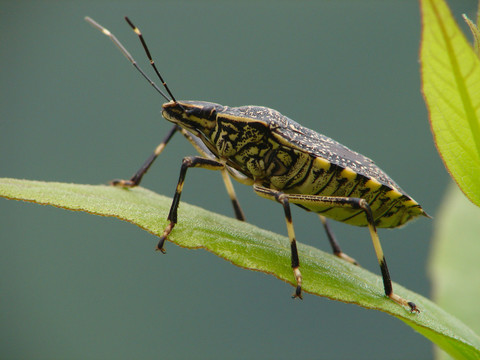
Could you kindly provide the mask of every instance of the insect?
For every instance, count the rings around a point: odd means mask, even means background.
[[[180,131],[202,155],[185,157],[182,162],[179,178],[168,217],[169,224],[165,228],[156,249],[164,252],[164,244],[177,222],[177,212],[187,171],[191,168],[200,168],[221,171],[238,219],[244,219],[230,180],[230,176],[241,183],[251,186],[257,195],[277,202],[283,206],[291,251],[291,265],[296,284],[293,298],[302,298],[302,279],[290,204],[294,204],[304,209],[318,214],[325,228],[335,255],[355,264],[355,261],[341,251],[327,223],[326,218],[357,226],[368,227],[382,274],[385,293],[390,299],[413,312],[419,312],[416,305],[394,293],[387,265],[376,228],[393,228],[398,227],[419,216],[429,217],[418,203],[406,193],[384,172],[368,158],[323,135],[304,127],[273,109],[260,106],[231,107],[204,101],[180,101],[175,98],[157,68],[139,29],[126,17],[127,22],[138,36],[154,70],[167,93],[163,92],[143,71],[118,39],[104,27],[87,17],[87,21],[108,36],[135,67],[167,101],[162,106],[162,116],[175,125],[167,136],[136,174],[129,180],[114,180],[113,185],[134,186],[139,184],[142,177],[176,131]]]

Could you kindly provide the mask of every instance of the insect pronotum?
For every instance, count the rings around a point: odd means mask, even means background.
[[[414,312],[419,311],[416,305],[394,293],[387,265],[376,228],[396,228],[421,215],[428,217],[420,205],[407,194],[385,173],[368,158],[323,135],[304,127],[273,109],[259,106],[231,107],[209,102],[176,100],[157,68],[139,29],[126,17],[127,22],[138,36],[150,62],[166,93],[149,78],[126,49],[110,31],[87,16],[87,21],[110,38],[123,54],[167,102],[162,105],[162,114],[165,119],[173,123],[173,127],[154,152],[130,180],[113,180],[114,185],[128,187],[137,186],[153,162],[176,132],[182,133],[201,155],[185,157],[182,162],[179,178],[168,217],[169,224],[165,228],[156,249],[165,252],[164,245],[177,222],[177,212],[188,168],[200,168],[221,171],[229,195],[233,204],[236,217],[240,220],[245,219],[236,197],[230,176],[241,183],[252,186],[256,195],[279,202],[283,206],[291,251],[291,264],[296,285],[294,297],[302,298],[302,279],[290,204],[294,204],[304,209],[318,214],[325,228],[334,254],[350,262],[356,262],[341,251],[326,221],[327,217],[348,224],[368,227],[382,274],[385,293],[390,299]]]

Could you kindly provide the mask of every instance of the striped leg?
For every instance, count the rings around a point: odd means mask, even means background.
[[[361,208],[365,212],[367,219],[370,233],[375,251],[380,267],[382,274],[384,285],[385,294],[392,300],[400,305],[409,307],[411,312],[420,312],[414,303],[406,300],[392,292],[393,290],[389,272],[386,261],[375,226],[373,216],[369,205],[367,201],[363,199],[354,199],[354,207]]]
[[[301,273],[299,269],[300,265],[299,260],[294,230],[290,208],[288,197],[288,195],[278,191],[266,188],[256,184],[254,184],[254,190],[258,195],[278,202],[282,205],[284,209],[287,228],[289,238],[290,242],[291,252],[291,265],[295,279],[296,283],[296,287],[295,292],[292,296],[294,298],[298,298],[302,299],[302,277]]]
[[[154,151],[144,163],[140,168],[129,180],[115,179],[111,181],[111,184],[115,186],[128,187],[134,187],[139,185],[142,179],[145,174],[149,169],[155,160],[161,153],[175,133],[180,130],[180,126],[174,125],[162,142],[158,145]]]
[[[177,222],[177,214],[178,208],[187,170],[192,167],[203,168],[213,170],[225,170],[225,165],[218,161],[211,159],[200,157],[185,157],[183,160],[178,181],[172,203],[167,220],[171,221],[170,222],[165,229],[159,242],[156,249],[157,250],[165,254],[164,244],[174,227]]]
[[[232,182],[230,176],[227,171],[225,169],[221,171],[221,172],[226,189],[231,201],[234,211],[236,219],[241,221],[245,221],[246,219],[243,211],[238,201]]]
[[[340,247],[331,229],[327,220],[324,216],[320,215],[319,216],[319,217],[323,225],[325,230],[334,255],[351,263],[355,265],[359,265],[357,261],[343,252]]]
[[[400,305],[409,307],[411,312],[419,312],[417,306],[412,302],[406,300],[394,293],[389,272],[385,258],[376,229],[373,216],[369,204],[365,199],[342,197],[336,197],[313,195],[291,194],[282,194],[287,198],[289,202],[307,207],[310,205],[323,205],[333,207],[342,207],[363,210],[366,216],[371,237],[374,248],[381,271],[384,285],[385,294],[393,301]],[[272,199],[272,190],[256,186],[255,190],[258,195]]]
[[[177,131],[180,131],[184,137],[188,140],[203,157],[210,158],[214,158],[211,153],[199,139],[194,137],[185,130],[176,125],[174,125],[162,142],[156,147],[154,151],[135,174],[128,180],[116,179],[112,180],[110,183],[115,186],[128,187],[134,187],[139,185],[143,177],[156,159],[162,152],[170,140]],[[223,169],[222,173],[222,177],[228,194],[231,200],[236,218],[241,221],[245,221],[245,217],[237,198],[233,185],[227,171]]]

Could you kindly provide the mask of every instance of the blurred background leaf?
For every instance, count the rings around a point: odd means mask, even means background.
[[[433,293],[433,300],[444,309],[457,317],[479,334],[480,332],[480,309],[478,305],[480,297],[480,243],[479,239],[480,229],[480,209],[473,204],[459,191],[458,187],[452,183],[444,199],[439,213],[436,218],[434,236],[432,244],[432,252],[429,263],[429,272],[432,279]],[[445,359],[449,358],[445,353],[439,352],[438,359]]]

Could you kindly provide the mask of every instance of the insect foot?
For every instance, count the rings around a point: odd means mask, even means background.
[[[402,306],[408,307],[410,308],[410,312],[412,313],[417,312],[415,313],[420,313],[420,311],[417,307],[416,304],[410,301],[408,301],[397,295],[393,293],[389,294],[391,295],[388,295],[390,299]]]
[[[156,251],[160,251],[164,254],[166,254],[166,250],[164,248],[164,244],[167,239],[168,236],[172,230],[175,224],[174,222],[170,222],[168,226],[165,229],[162,236],[159,241],[155,249]]]
[[[297,284],[295,292],[292,296],[293,299],[298,298],[301,300],[303,300],[301,283],[302,283],[302,276],[298,267],[293,269],[294,274]]]
[[[130,180],[116,179],[113,180],[108,183],[113,186],[124,187],[133,187],[137,185],[137,184]]]

